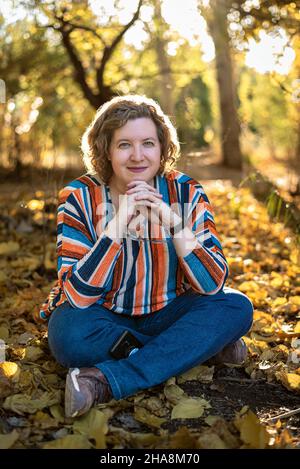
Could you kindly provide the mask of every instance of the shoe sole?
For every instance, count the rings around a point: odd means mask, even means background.
[[[73,404],[76,400],[76,394],[77,394],[79,390],[79,386],[76,377],[77,374],[79,374],[79,370],[80,369],[76,368],[71,371],[69,371],[66,378],[65,397],[65,413],[66,417],[71,418],[69,417],[73,418],[79,415],[79,411],[74,411]]]

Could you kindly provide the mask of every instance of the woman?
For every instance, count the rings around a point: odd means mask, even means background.
[[[65,409],[67,417],[83,415],[93,404],[107,402],[113,398],[120,399],[163,382],[172,376],[178,375],[204,361],[241,363],[245,360],[247,349],[241,337],[251,328],[253,312],[252,302],[243,294],[224,285],[229,271],[217,234],[209,201],[201,185],[191,177],[173,169],[179,154],[179,145],[174,127],[155,101],[141,96],[128,96],[112,98],[101,107],[84,135],[82,145],[88,173],[73,181],[60,192],[57,222],[58,281],[40,312],[40,319],[48,320],[48,337],[50,349],[57,361],[69,369],[66,380]],[[121,340],[126,330],[126,338]]]

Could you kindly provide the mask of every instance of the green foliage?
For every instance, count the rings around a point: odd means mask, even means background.
[[[202,147],[207,145],[205,138],[205,130],[212,125],[211,107],[209,97],[209,89],[200,76],[192,80],[189,84],[182,88],[176,104],[176,120],[179,130],[178,134],[181,142],[189,149]]]
[[[240,80],[240,88],[239,92],[240,98],[240,113],[243,123],[256,135],[256,139],[266,143],[275,156],[279,151],[289,153],[295,144],[297,135],[295,131],[295,127],[291,125],[292,119],[292,115],[295,104],[292,102],[290,94],[281,89],[278,84],[279,77],[274,74],[268,74],[262,75],[257,73],[250,69],[243,68]]]

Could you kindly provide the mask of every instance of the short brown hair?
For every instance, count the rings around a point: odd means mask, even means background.
[[[83,154],[83,161],[89,173],[94,174],[98,174],[104,183],[107,185],[113,173],[111,164],[109,160],[109,150],[114,131],[126,124],[128,120],[144,117],[152,119],[157,129],[158,138],[162,149],[160,169],[159,174],[166,173],[175,168],[178,159],[180,155],[180,148],[176,130],[168,116],[164,114],[159,104],[152,99],[139,95],[116,96],[101,106],[97,111],[93,120],[84,133],[82,138],[81,147]]]

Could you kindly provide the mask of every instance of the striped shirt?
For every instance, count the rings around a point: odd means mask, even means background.
[[[162,200],[177,211],[186,225],[194,232],[198,242],[195,248],[184,257],[178,256],[175,249],[172,236],[166,235],[160,227],[147,227],[151,236],[145,236],[141,239],[133,236],[126,236],[119,241],[109,238],[103,231],[115,214],[109,186],[103,183],[98,176],[87,173],[74,180],[60,191],[57,215],[57,257],[58,277],[45,302],[36,314],[36,320],[47,320],[54,309],[67,301],[72,307],[84,309],[96,303],[103,306],[116,313],[134,316],[140,316],[158,311],[190,288],[203,295],[212,295],[222,289],[228,274],[228,267],[216,230],[211,206],[201,184],[189,176],[177,170],[172,170],[169,174],[154,176],[154,186],[163,196]]]

